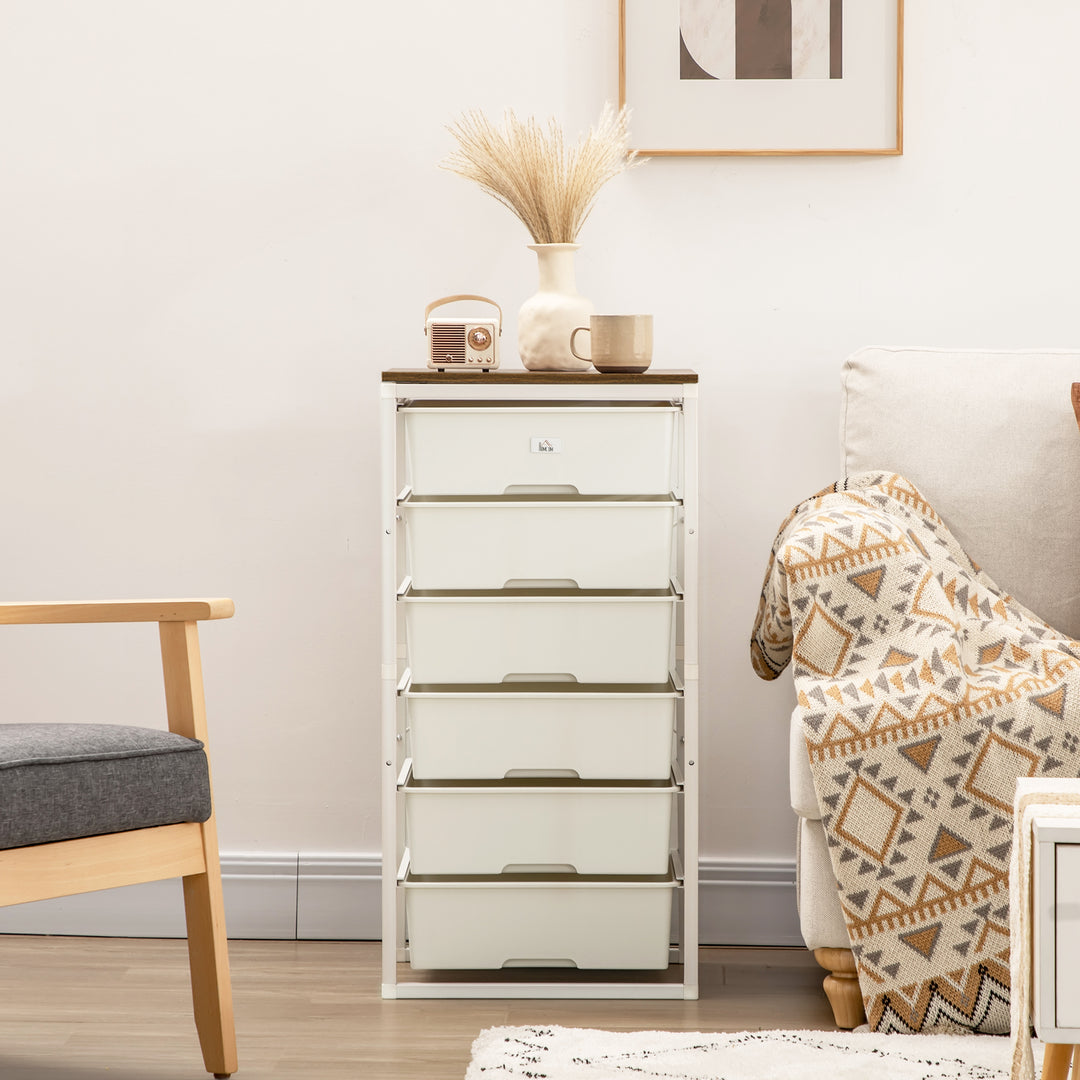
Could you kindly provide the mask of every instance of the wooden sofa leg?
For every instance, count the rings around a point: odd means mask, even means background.
[[[237,1070],[237,1050],[220,876],[211,872],[183,877],[193,1002],[196,1025],[206,1069],[217,1077],[227,1077]]]
[[[857,977],[857,971],[854,956],[850,949],[838,948],[819,948],[813,951],[815,958],[821,967],[829,972],[823,982],[825,992],[832,1008],[836,1025],[841,1028],[852,1029],[864,1023],[866,1018],[863,1001]]]
[[[1042,1073],[1043,1080],[1066,1080],[1072,1062],[1074,1076],[1080,1063],[1080,1045],[1075,1046],[1070,1044],[1045,1044]]]

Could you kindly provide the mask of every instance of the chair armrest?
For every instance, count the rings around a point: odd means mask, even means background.
[[[231,617],[235,611],[233,600],[225,598],[199,599],[122,600],[94,602],[0,602],[0,624],[41,624],[135,622],[188,622],[227,618]]]

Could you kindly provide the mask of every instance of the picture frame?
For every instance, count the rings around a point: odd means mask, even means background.
[[[900,155],[903,151],[903,34],[904,0],[619,0],[619,105],[630,107],[634,149],[644,156],[757,155]]]

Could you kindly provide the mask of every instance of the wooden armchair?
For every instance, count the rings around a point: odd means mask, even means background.
[[[211,802],[209,766],[205,751],[206,720],[197,630],[197,621],[230,617],[235,610],[231,599],[126,601],[94,603],[0,603],[0,624],[157,622],[159,626],[168,730],[107,724],[0,724],[0,906],[174,877],[182,877],[195,1020],[206,1069],[218,1077],[227,1077],[237,1068],[237,1061],[217,837]]]

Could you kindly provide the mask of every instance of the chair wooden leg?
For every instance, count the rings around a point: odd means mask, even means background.
[[[1080,1046],[1074,1046],[1070,1044],[1049,1044],[1045,1044],[1042,1074],[1042,1080],[1065,1080],[1072,1062],[1075,1076],[1077,1066],[1080,1065]]]
[[[196,1026],[206,1069],[217,1077],[226,1077],[237,1070],[237,1051],[220,872],[186,876],[183,881],[193,1002]]]
[[[228,1077],[238,1066],[216,823],[213,816],[201,826],[204,872],[183,877],[183,885],[195,1020],[206,1068],[217,1077]],[[207,742],[204,693],[196,622],[161,622],[159,628],[169,730],[185,736]]]
[[[865,1022],[865,1009],[857,977],[857,969],[851,949],[835,948],[820,948],[813,951],[815,958],[821,967],[829,972],[823,982],[825,992],[832,1008],[836,1025],[841,1028],[852,1029]]]

